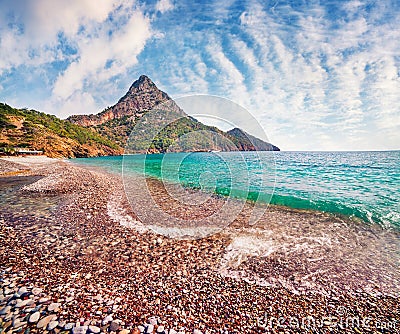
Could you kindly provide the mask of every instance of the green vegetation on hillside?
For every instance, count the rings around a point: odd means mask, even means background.
[[[170,110],[162,111],[161,110],[156,113],[146,113],[134,124],[130,128],[134,130],[129,134],[129,140],[126,148],[128,153],[145,152],[161,153],[168,152],[182,152],[221,150],[228,151],[235,150],[233,143],[229,141],[224,132],[215,127],[206,125],[185,114],[176,113]]]
[[[123,154],[125,145],[128,153],[163,153],[169,151],[175,152],[186,151],[203,151],[218,150],[222,151],[243,150],[279,150],[278,148],[257,138],[249,135],[239,129],[234,129],[226,133],[215,127],[208,126],[183,113],[166,110],[159,113],[144,113],[139,117],[128,115],[113,119],[92,127],[86,127],[67,120],[62,120],[53,115],[33,110],[13,108],[6,104],[0,102],[0,148],[5,153],[24,148],[31,150],[41,150],[47,155],[53,157],[84,157]]]
[[[16,109],[4,103],[0,103],[0,128],[1,134],[0,147],[25,147],[42,150],[47,154],[53,156],[87,156],[116,153],[121,150],[118,144],[96,132],[95,130],[77,125],[65,120],[62,120],[53,115],[46,114],[35,110],[21,109]]]
[[[116,118],[108,121],[102,124],[95,126],[94,129],[100,134],[105,137],[109,138],[123,148],[134,126],[135,122],[134,117],[126,115],[120,118]]]

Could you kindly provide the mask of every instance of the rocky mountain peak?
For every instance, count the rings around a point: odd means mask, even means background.
[[[150,78],[145,75],[141,75],[137,80],[133,82],[127,93],[123,96],[113,108],[118,107],[118,104],[122,102],[133,102],[133,100],[137,101],[137,107],[143,108],[147,108],[147,110],[154,108],[154,106],[160,103],[171,100],[169,96],[164,92],[158,89],[158,88]],[[153,103],[146,103],[146,101],[151,102]]]
[[[157,88],[155,84],[154,84],[150,78],[145,75],[141,75],[138,80],[137,80],[131,85],[130,90],[134,89],[132,88],[149,87],[153,87]]]
[[[77,115],[69,117],[68,120],[74,123],[84,126],[97,126],[114,119],[120,119],[127,116],[131,116],[136,119],[140,117],[145,113],[157,106],[164,103],[168,103],[168,109],[179,112],[180,108],[176,104],[166,93],[157,88],[157,87],[151,79],[145,75],[141,75],[131,86],[126,94],[113,106],[98,114],[92,115]]]

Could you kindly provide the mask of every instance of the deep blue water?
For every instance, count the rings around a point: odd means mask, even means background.
[[[262,201],[295,208],[316,210],[360,218],[366,222],[379,224],[385,227],[400,227],[400,151],[388,151],[386,152],[232,152],[210,153],[176,153],[145,155],[133,155],[121,157],[106,157],[75,159],[75,162],[104,168],[110,172],[127,174],[132,173],[141,173],[173,182],[179,182],[186,187],[197,188],[223,195]]]

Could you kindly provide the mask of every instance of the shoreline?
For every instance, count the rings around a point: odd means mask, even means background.
[[[10,205],[1,215],[2,249],[0,253],[3,294],[0,306],[3,312],[0,325],[3,329],[28,328],[41,332],[46,327],[56,326],[49,331],[71,331],[73,325],[75,332],[97,331],[109,331],[123,333],[139,333],[142,328],[158,327],[161,333],[171,329],[184,333],[204,332],[216,333],[226,329],[229,333],[262,333],[267,330],[258,325],[268,318],[313,316],[316,320],[332,317],[317,330],[328,330],[332,333],[342,332],[338,320],[346,317],[338,311],[346,309],[346,316],[363,318],[370,317],[377,323],[400,321],[399,297],[381,293],[373,295],[357,289],[347,291],[335,288],[325,294],[319,292],[294,289],[298,278],[294,277],[292,286],[266,286],[256,281],[267,275],[288,276],[288,283],[299,268],[276,250],[277,257],[260,265],[260,259],[248,248],[241,249],[244,243],[259,238],[265,247],[258,251],[266,253],[277,246],[267,243],[270,239],[279,244],[286,231],[282,221],[292,229],[296,229],[295,223],[310,220],[318,227],[334,218],[326,214],[317,215],[272,207],[265,220],[255,227],[243,226],[250,209],[247,205],[229,229],[203,239],[181,240],[155,234],[139,223],[125,199],[119,178],[87,167],[79,167],[64,161],[53,160],[32,165],[28,175],[40,175],[42,178],[23,188],[21,198],[40,200],[54,204],[54,214],[36,216],[30,212],[16,211]],[[162,197],[166,206],[170,205],[176,215],[202,215],[209,211],[184,212],[166,197]],[[110,199],[121,217],[131,216],[128,227],[120,225],[120,220],[109,215]],[[44,327],[37,328],[40,321],[28,321],[37,308],[41,319],[50,319]],[[323,276],[314,275],[318,284],[330,285]],[[155,193],[161,196],[163,192],[159,185],[153,184]],[[242,259],[236,268],[227,262]],[[347,224],[338,218],[334,223],[343,227]],[[34,287],[42,289],[36,296],[33,292]],[[15,307],[25,300],[29,300],[24,306]],[[357,230],[356,236],[360,238],[364,235]],[[218,208],[219,200],[214,200],[213,204]],[[270,229],[275,235],[266,234]],[[21,294],[14,296],[21,289]]]
[[[250,205],[255,202],[261,204],[278,207],[283,210],[287,209],[292,210],[309,211],[318,214],[322,212],[344,219],[353,220],[359,220],[366,224],[376,224],[385,229],[393,229],[399,231],[400,223],[395,216],[391,222],[389,216],[392,214],[396,215],[396,210],[393,206],[387,210],[382,210],[383,203],[375,207],[370,203],[357,203],[350,200],[341,201],[339,198],[322,198],[317,196],[313,199],[311,193],[309,198],[301,194],[292,194],[289,192],[265,192],[255,190],[247,193],[247,199],[244,198],[246,192],[236,198],[241,201],[246,200]],[[123,171],[122,156],[112,157],[118,159],[114,161],[120,167],[119,171],[113,170],[109,170],[109,165],[105,164],[106,160],[101,161],[103,157],[99,157],[100,162],[97,166],[96,158],[78,159],[78,162],[70,161],[81,167],[87,166],[91,168],[97,168],[111,174],[120,175]],[[216,189],[214,194],[223,198],[226,197],[226,191],[230,191],[229,185],[227,188]],[[148,178],[154,178],[163,182],[176,183],[176,181],[170,181],[162,180],[157,174],[152,176],[147,175]],[[201,189],[192,188],[189,185],[185,188],[201,191]]]

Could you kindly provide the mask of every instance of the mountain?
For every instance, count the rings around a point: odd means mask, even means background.
[[[228,138],[232,140],[232,141],[240,151],[279,151],[280,149],[276,146],[266,142],[258,138],[253,136],[238,128],[231,129],[227,132]]]
[[[169,110],[183,115],[184,113],[166,93],[158,89],[154,83],[146,76],[142,75],[139,79],[132,84],[128,91],[114,106],[110,107],[99,113],[94,115],[76,115],[70,116],[67,120],[75,124],[87,127],[92,127],[100,134],[114,141],[121,146],[125,146],[127,139],[137,121],[146,113],[155,107],[160,105],[167,106]]]
[[[141,75],[138,80],[134,82],[125,95],[113,106],[97,114],[85,115],[76,115],[70,116],[67,120],[76,124],[88,127],[99,126],[107,122],[114,120],[130,118],[135,119],[139,118],[146,112],[163,103],[171,102],[172,106],[172,110],[179,112],[180,108],[175,103],[166,93],[158,89],[154,83],[145,75]]]
[[[187,115],[166,93],[158,89],[148,76],[142,75],[132,85],[124,96],[113,106],[95,115],[77,115],[71,116],[67,120],[78,125],[92,128],[101,135],[115,142],[124,148],[130,135],[131,152],[164,152],[168,150],[173,151],[200,151],[219,150],[223,151],[242,150],[280,150],[275,146],[265,142],[239,129],[234,129],[226,133],[214,127],[208,126]],[[144,129],[141,134],[132,133],[132,129],[137,125],[139,120],[155,127],[159,124],[163,124],[167,118],[180,118],[178,120],[161,129],[160,133],[155,133],[151,138],[155,137],[153,141],[143,140],[143,133],[149,129]],[[162,115],[155,116],[148,112],[158,106],[162,106],[163,111]],[[143,117],[153,117],[150,119],[143,119]]]
[[[158,89],[154,83],[146,76],[142,75],[138,80],[134,82],[125,95],[113,106],[97,114],[87,115],[74,115],[65,120],[38,111],[25,109],[15,109],[6,104],[0,103],[0,149],[8,151],[17,148],[25,148],[36,150],[42,150],[48,157],[86,157],[106,155],[119,155],[125,152],[157,153],[169,151],[175,152],[188,151],[209,151],[213,150],[228,151],[280,150],[275,146],[250,135],[238,128],[225,132],[215,127],[206,125],[189,116],[164,92]],[[158,110],[155,114],[149,110]]]
[[[4,103],[0,103],[0,149],[11,151],[18,148],[28,148],[31,150],[42,150],[48,157],[86,157],[104,155],[117,155],[123,153],[123,149],[114,142],[102,136],[93,129],[80,126],[65,120],[61,120],[55,116],[33,110],[23,109],[16,109]]]

